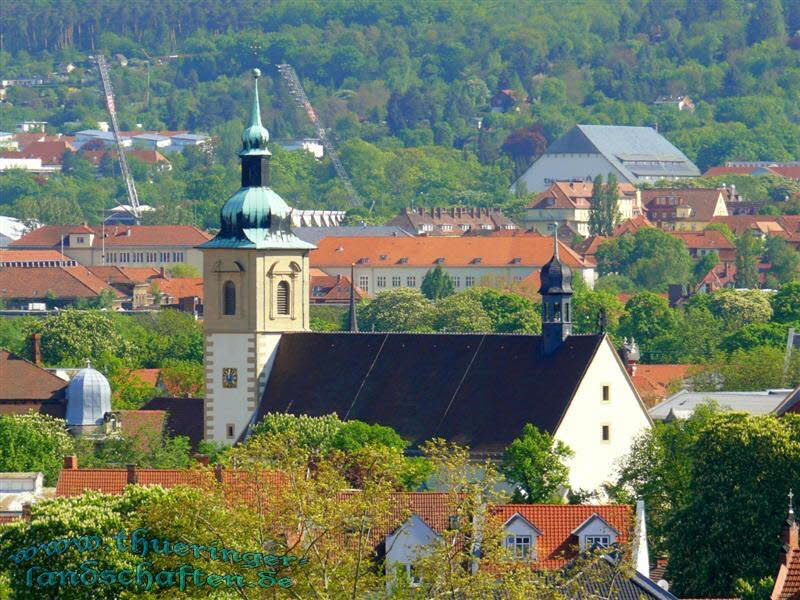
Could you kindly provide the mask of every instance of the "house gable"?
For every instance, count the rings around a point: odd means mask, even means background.
[[[568,445],[575,454],[567,461],[570,468],[570,485],[571,489],[596,490],[612,479],[617,461],[628,452],[635,437],[653,425],[646,410],[609,338],[605,337],[593,356],[581,378],[580,383],[555,431],[554,437]]]
[[[580,550],[584,550],[592,547],[595,543],[612,544],[616,542],[619,536],[619,531],[613,527],[604,519],[596,513],[589,517],[580,525],[576,529],[572,531],[572,535],[578,538]]]
[[[385,544],[386,548],[385,557],[388,566],[400,564],[405,565],[413,563],[430,552],[434,544],[440,537],[424,520],[414,513],[396,530],[387,536]]]

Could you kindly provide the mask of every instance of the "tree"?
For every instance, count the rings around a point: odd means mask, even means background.
[[[800,420],[795,416],[776,420],[770,416],[751,416],[741,413],[719,415],[701,432],[693,449],[694,457],[687,488],[687,501],[669,517],[666,544],[670,557],[667,575],[675,584],[675,593],[680,596],[723,597],[732,593],[735,579],[755,580],[772,575],[780,546],[779,529],[786,516],[786,493],[800,485]]]
[[[170,267],[167,271],[170,278],[198,278],[202,276],[197,267],[193,265],[185,263],[181,263]]]
[[[572,450],[562,442],[554,439],[550,433],[541,431],[533,424],[526,424],[519,438],[515,439],[505,450],[502,461],[501,471],[509,482],[515,486],[513,501],[531,504],[553,502],[568,487],[569,469],[565,463],[573,454]]]
[[[698,391],[703,390],[745,391],[756,389],[768,389],[793,388],[800,384],[800,352],[792,352],[787,361],[784,349],[765,346],[758,346],[753,348],[736,350],[729,355],[717,355],[710,358],[709,364],[702,372],[693,378],[693,388]]]
[[[365,331],[430,331],[433,317],[433,305],[418,291],[407,287],[379,292],[375,297],[364,302],[360,305],[359,315],[361,326]]]
[[[770,300],[773,310],[773,317],[775,321],[783,323],[796,321],[800,321],[800,282],[795,281],[781,286],[776,294],[772,295]]]
[[[539,123],[531,126],[515,130],[509,134],[501,146],[502,152],[510,158],[514,163],[514,179],[518,178],[533,161],[543,154],[547,147],[547,140],[544,134],[543,128]]]
[[[782,5],[780,0],[757,0],[753,7],[746,29],[748,44],[754,44],[773,37],[785,37],[786,32],[784,23]]]
[[[21,472],[40,471],[44,473],[44,485],[55,486],[64,456],[72,453],[73,440],[66,430],[65,421],[36,413],[31,413],[24,415],[0,415],[0,472]]]
[[[428,271],[422,281],[420,290],[423,295],[430,300],[435,301],[450,295],[454,293],[454,285],[451,277],[443,270],[441,266],[437,265],[434,269]]]
[[[736,286],[740,288],[754,289],[759,287],[758,266],[759,261],[763,252],[763,243],[748,230],[736,239],[736,265],[737,271],[735,277]]]
[[[702,432],[719,412],[719,408],[709,403],[697,407],[689,418],[676,420],[668,423],[656,423],[655,427],[642,432],[636,439],[628,452],[620,462],[617,479],[608,491],[611,498],[618,503],[631,503],[638,499],[644,499],[647,511],[648,542],[651,552],[656,555],[664,553],[666,536],[669,532],[668,521],[674,511],[688,503],[690,478],[694,461],[696,457],[697,441]]]
[[[492,321],[484,309],[479,299],[466,293],[461,293],[438,300],[434,307],[433,328],[437,331],[465,333],[478,332],[492,332]]]
[[[705,230],[710,231],[717,231],[721,233],[726,239],[732,243],[736,243],[735,242],[736,237],[727,224],[722,222],[713,222],[706,225]]]
[[[624,313],[624,307],[615,294],[607,291],[598,291],[586,289],[574,292],[572,304],[573,322],[576,334],[597,333],[601,314],[604,314],[607,332],[616,332],[621,317]]]
[[[750,350],[757,347],[770,347],[780,349],[785,349],[790,323],[780,323],[770,322],[768,323],[753,323],[745,325],[728,334],[721,342],[720,348],[729,353],[739,350]]]
[[[495,333],[521,333],[536,334],[541,332],[541,319],[540,312],[535,304],[527,298],[511,293],[505,293],[491,288],[479,287],[473,287],[462,294],[477,298],[491,321],[492,329]]]
[[[604,186],[602,175],[597,175],[593,182],[591,205],[589,212],[589,224],[590,234],[609,237],[613,236],[615,227],[618,223],[619,215],[618,198],[619,194],[616,175],[609,173],[607,182]]]
[[[642,292],[629,299],[625,307],[625,315],[621,318],[618,330],[618,335],[633,339],[639,343],[642,355],[646,362],[652,359],[650,355],[657,339],[673,332],[677,324],[676,318],[666,299],[659,295],[651,292]],[[660,362],[656,360],[652,362]]]
[[[169,359],[165,361],[161,370],[161,377],[164,387],[168,390],[170,394],[178,397],[195,398],[204,396],[205,381],[204,368],[202,364],[193,361]]]
[[[719,255],[715,250],[704,255],[695,263],[693,271],[693,282],[696,284],[700,282],[720,261]]]
[[[795,281],[800,277],[800,253],[789,246],[783,238],[776,236],[771,236],[766,240],[765,247],[767,261],[771,264],[767,275],[768,279],[768,287],[777,287],[783,284]]]
[[[33,321],[28,324],[30,333],[41,333],[41,346],[44,363],[56,366],[83,366],[88,359],[96,361],[104,355],[118,355],[126,358],[132,355],[133,348],[120,334],[117,330],[112,316],[96,311],[82,311],[68,310],[54,316],[49,316],[44,319]]]
[[[603,206],[605,199],[603,188],[603,176],[598,174],[593,181],[591,204],[589,212],[589,227],[590,235],[600,235],[604,228],[603,219]]]
[[[768,294],[759,290],[743,290],[721,289],[713,292],[708,296],[707,305],[712,314],[722,319],[729,331],[749,323],[766,323],[772,318],[772,308],[770,304],[770,299]]]
[[[654,291],[666,291],[668,284],[686,284],[690,279],[693,262],[684,243],[677,238],[655,228],[642,228],[632,235],[627,235],[611,239],[600,245],[597,254],[598,268],[601,275],[618,274],[628,276],[637,286]]]

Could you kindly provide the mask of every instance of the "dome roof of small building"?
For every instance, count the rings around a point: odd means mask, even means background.
[[[540,275],[541,285],[539,291],[539,295],[552,294],[571,294],[573,291],[571,284],[572,280],[572,272],[569,266],[560,260],[557,247],[557,239],[554,255],[548,263],[541,270]]]
[[[67,389],[67,401],[66,420],[68,426],[83,426],[102,425],[105,414],[111,411],[111,389],[108,381],[104,375],[87,364],[87,367],[79,371],[71,380]]]

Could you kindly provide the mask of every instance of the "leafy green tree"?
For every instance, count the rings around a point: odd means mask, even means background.
[[[604,226],[603,217],[604,212],[603,208],[605,200],[605,196],[603,188],[603,176],[598,174],[593,181],[591,204],[589,212],[589,227],[590,235],[603,235]]]
[[[467,293],[461,293],[437,300],[434,307],[433,328],[437,331],[466,333],[475,332],[492,332],[492,321],[484,309],[479,299]]]
[[[666,537],[670,531],[667,523],[673,513],[689,501],[689,488],[693,464],[697,456],[697,440],[719,412],[719,408],[710,402],[697,407],[689,418],[676,420],[668,423],[656,423],[655,427],[640,434],[633,443],[630,450],[620,462],[617,479],[608,491],[611,498],[618,503],[633,503],[637,498],[645,501],[647,512],[648,541],[652,554],[664,554]]]
[[[641,228],[635,234],[614,238],[601,244],[597,252],[598,268],[601,275],[618,274],[627,276],[638,286],[654,291],[666,291],[668,283],[684,284],[689,281],[693,263],[688,251],[682,241],[658,229],[652,228]]]
[[[773,316],[774,320],[783,323],[796,321],[800,321],[800,282],[795,281],[781,286],[777,293],[772,296],[770,301],[773,309]]]
[[[721,340],[720,348],[729,353],[738,350],[750,350],[757,347],[770,347],[778,349],[785,349],[787,339],[788,329],[791,323],[770,323],[755,323],[747,324],[730,333]],[[797,322],[797,330],[800,331],[800,322]]]
[[[722,222],[713,222],[708,224],[705,228],[705,230],[710,231],[718,231],[724,235],[726,239],[732,243],[736,242],[735,241],[735,235],[727,224]]]
[[[520,436],[507,447],[502,458],[501,470],[507,481],[515,486],[513,501],[530,504],[552,502],[568,487],[569,469],[566,462],[574,453],[565,443],[554,439],[548,432],[543,432],[531,424],[526,424]]]
[[[193,265],[185,263],[181,263],[170,267],[167,271],[169,277],[176,278],[198,278],[202,276],[197,267]]]
[[[132,464],[142,468],[161,469],[188,469],[195,462],[191,454],[191,445],[188,437],[182,436],[172,437],[160,431],[143,429],[136,432],[127,432],[123,430],[120,435],[96,439],[87,437],[78,439],[74,445],[80,466],[87,468],[106,468]]]
[[[642,292],[629,299],[625,307],[625,313],[621,319],[618,331],[618,335],[636,340],[639,344],[643,360],[655,362],[661,362],[652,358],[651,353],[658,338],[673,333],[677,325],[677,320],[675,314],[664,297],[651,292]]]
[[[693,280],[696,285],[698,283],[720,262],[719,255],[715,250],[701,257],[695,264],[693,271]]]
[[[538,307],[530,300],[517,294],[501,292],[495,289],[482,287],[474,287],[462,293],[467,296],[477,298],[486,313],[489,317],[492,325],[491,330],[497,333],[521,333],[536,334],[541,332],[541,316]]]
[[[422,281],[420,290],[424,296],[430,300],[435,301],[450,295],[454,294],[454,285],[451,277],[443,270],[441,266],[437,266],[433,269],[428,271]]]
[[[433,312],[433,305],[418,291],[407,287],[379,292],[375,297],[362,303],[359,311],[360,327],[367,331],[430,331],[432,326]]]
[[[757,290],[743,290],[721,289],[713,292],[708,296],[707,306],[712,313],[723,320],[728,330],[732,330],[746,324],[755,323],[766,323],[772,318],[772,308],[770,304],[770,298],[767,293]]]
[[[83,366],[86,360],[99,360],[104,354],[117,355],[124,358],[132,354],[133,349],[128,341],[124,339],[116,328],[113,317],[99,311],[83,311],[67,310],[56,315],[28,323],[29,333],[41,333],[41,346],[44,363],[55,366]]]
[[[164,387],[173,395],[178,397],[195,398],[204,396],[205,381],[205,371],[203,365],[193,361],[169,359],[163,363],[161,370],[161,377]]]
[[[798,280],[800,277],[800,253],[789,246],[783,238],[776,236],[771,236],[766,241],[765,245],[767,261],[771,264],[767,275],[768,281],[768,287],[777,287],[783,284]]]
[[[735,277],[736,286],[740,288],[754,289],[759,287],[758,268],[758,264],[763,252],[763,243],[754,235],[748,231],[736,238],[736,265],[737,271]]]
[[[572,305],[573,311],[573,323],[576,334],[597,333],[601,312],[605,315],[606,331],[613,333],[617,330],[621,316],[624,314],[624,306],[615,294],[605,291],[598,291],[586,289],[574,292]]]
[[[44,473],[44,485],[49,486],[55,485],[63,461],[63,457],[73,452],[73,440],[66,430],[65,421],[36,413],[23,415],[0,415],[0,472],[23,472],[40,471]]]
[[[675,593],[680,596],[724,597],[732,594],[735,579],[756,580],[773,574],[780,545],[779,532],[780,524],[786,517],[786,493],[800,485],[800,425],[796,416],[777,420],[770,416],[750,416],[740,413],[719,415],[702,431],[697,440],[687,488],[687,501],[668,518],[666,546],[670,556],[667,577],[675,582]]]
[[[784,349],[765,346],[759,346],[748,349],[735,350],[729,355],[717,355],[711,358],[707,367],[693,379],[693,389],[713,391],[719,390],[732,391],[745,391],[782,388],[793,388],[800,384],[800,352],[795,351],[791,353],[787,361]]]
[[[753,6],[750,18],[747,24],[746,30],[748,44],[754,44],[773,37],[783,38],[786,32],[784,22],[782,5],[780,0],[757,0]]]

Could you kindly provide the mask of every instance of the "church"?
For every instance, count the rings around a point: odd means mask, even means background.
[[[270,186],[268,134],[261,121],[257,84],[260,73],[256,68],[251,121],[242,134],[241,187],[222,207],[220,233],[200,247],[204,257],[206,390],[204,408],[205,438],[230,445],[246,437],[250,427],[271,411],[316,416],[334,413],[343,418],[390,426],[409,442],[409,453],[426,440],[436,437],[469,446],[474,457],[498,457],[528,422],[567,444],[574,453],[569,463],[571,489],[594,490],[613,478],[616,461],[627,453],[635,437],[653,425],[608,335],[572,335],[572,270],[559,258],[556,240],[553,257],[541,271],[542,335],[426,333],[358,333],[351,310],[351,332],[314,333],[309,328],[309,255],[315,248],[292,232],[291,208]]]

